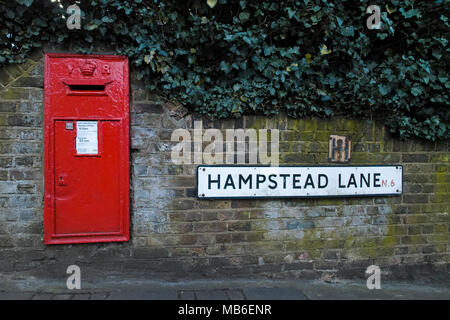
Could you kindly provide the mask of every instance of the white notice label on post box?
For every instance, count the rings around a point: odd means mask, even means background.
[[[98,154],[98,125],[97,121],[77,121],[77,127],[76,148],[77,154]]]

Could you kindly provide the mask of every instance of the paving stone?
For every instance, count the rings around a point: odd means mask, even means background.
[[[229,299],[227,294],[226,291],[227,290],[211,290],[210,292],[211,296],[211,300],[227,300]]]
[[[110,293],[93,293],[92,295],[91,293],[90,300],[106,300],[108,298],[109,294]]]
[[[227,294],[229,299],[232,300],[245,300],[245,297],[242,291],[243,290],[237,290],[232,289],[234,290],[227,290]]]
[[[211,300],[212,298],[212,296],[210,290],[196,290],[195,293],[196,299],[199,300]]]
[[[127,290],[113,291],[108,298],[108,300],[178,300],[177,289],[162,289],[148,290]]]
[[[243,291],[246,299],[251,300],[306,300],[307,298],[300,289],[294,288],[244,288]]]
[[[72,300],[89,300],[90,298],[90,294],[86,293],[83,293],[79,294],[73,294],[71,301]]]
[[[178,293],[179,299],[182,300],[195,300],[195,298],[194,291],[190,290],[180,290]]]
[[[57,294],[52,297],[52,300],[70,300],[72,297],[72,295],[70,294]]]
[[[54,294],[50,293],[38,293],[32,296],[32,300],[50,300]]]
[[[0,300],[30,300],[34,294],[32,293],[14,292],[0,292]]]

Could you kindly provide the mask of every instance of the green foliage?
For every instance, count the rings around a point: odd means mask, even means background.
[[[432,140],[449,138],[449,21],[449,0],[395,0],[383,1],[381,30],[369,30],[366,26],[368,1],[359,0],[281,0],[277,1],[199,0],[172,1],[149,0],[103,0],[81,1],[82,30],[67,30],[64,16],[69,16],[64,10],[75,1],[61,0],[62,8],[49,0],[18,0],[14,1],[0,1],[1,31],[0,64],[20,63],[34,47],[40,47],[44,42],[74,48],[81,53],[90,53],[99,45],[107,45],[118,53],[128,55],[133,70],[150,89],[159,91],[171,99],[179,101],[192,110],[218,119],[251,114],[274,115],[283,110],[293,117],[317,116],[326,117],[341,115],[351,117],[377,119],[389,126],[390,130],[404,138],[419,137]]]

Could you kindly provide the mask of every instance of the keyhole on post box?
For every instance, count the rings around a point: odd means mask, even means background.
[[[58,185],[61,186],[65,186],[67,185],[66,176],[65,174],[60,174],[62,175],[59,175],[58,181]]]

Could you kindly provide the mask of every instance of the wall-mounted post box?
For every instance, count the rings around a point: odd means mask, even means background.
[[[129,105],[128,62],[127,57],[100,55],[46,54],[45,59],[45,196],[44,223],[44,243],[52,244],[125,241],[129,241]]]

